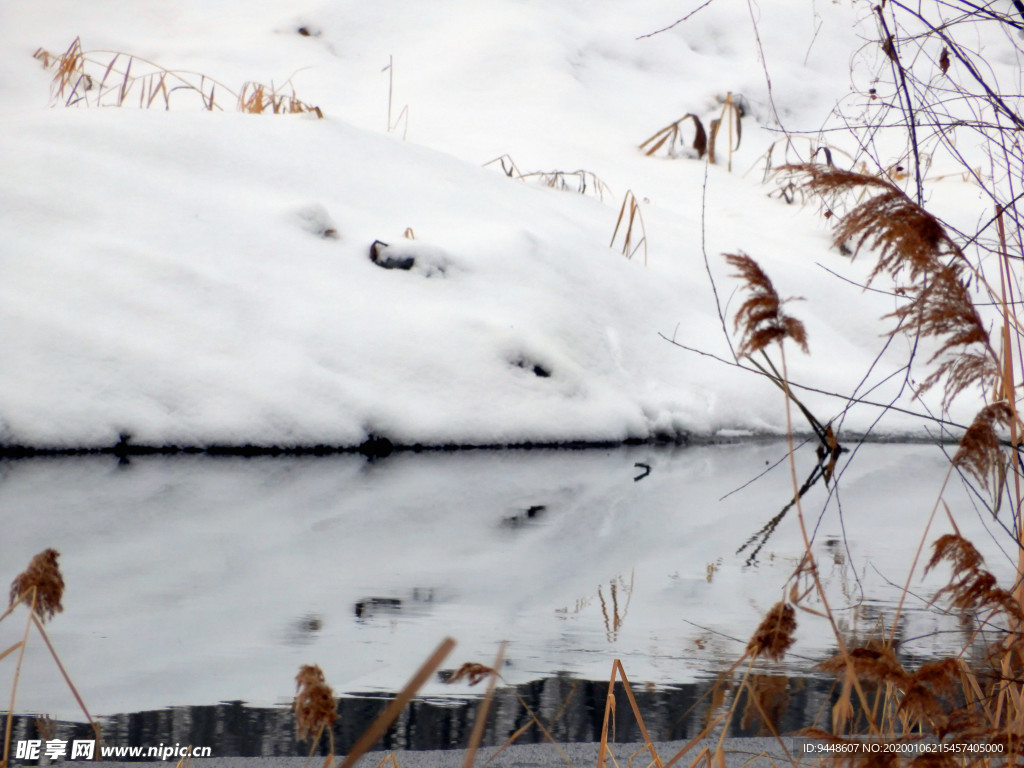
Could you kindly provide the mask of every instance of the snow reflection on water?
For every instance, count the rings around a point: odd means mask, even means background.
[[[751,565],[738,548],[784,505],[791,493],[786,465],[727,497],[785,454],[780,442],[693,447],[399,454],[371,463],[360,457],[236,459],[191,457],[136,459],[121,467],[99,457],[17,461],[0,464],[0,503],[6,524],[0,554],[11,579],[36,551],[52,546],[60,550],[67,587],[64,612],[50,625],[54,642],[92,711],[108,714],[240,700],[260,708],[288,702],[299,664],[319,663],[336,692],[395,691],[445,635],[459,641],[448,666],[471,660],[489,664],[501,640],[510,641],[504,677],[519,686],[558,675],[606,681],[613,659],[620,658],[634,683],[658,688],[704,680],[735,661],[766,609],[779,599],[802,550],[794,513],[787,516]],[[840,494],[827,505],[824,485],[813,489],[803,503],[840,623],[851,634],[867,635],[892,611],[946,468],[940,451],[925,445],[867,445],[841,477]],[[901,623],[902,653],[928,658],[961,641],[955,621],[921,609],[944,574],[912,580],[916,595]],[[26,657],[17,709],[74,718],[74,703],[37,642]],[[835,646],[824,623],[801,615],[797,643],[787,661],[768,670],[774,674],[805,673]],[[961,527],[986,554],[998,576],[1005,560],[958,489],[947,495]],[[435,681],[423,690],[427,696],[470,695],[476,689]],[[10,645],[17,630],[10,621],[0,625],[0,645]],[[0,668],[0,689],[10,683],[10,665]],[[930,539],[949,528],[939,520]]]

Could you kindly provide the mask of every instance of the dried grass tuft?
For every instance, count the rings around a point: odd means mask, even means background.
[[[483,167],[498,165],[507,177],[525,181],[537,181],[547,187],[561,191],[572,191],[584,195],[591,195],[603,201],[606,194],[611,195],[611,188],[593,172],[583,169],[571,171],[556,170],[523,172],[507,153],[485,163]]]
[[[298,738],[304,741],[312,739],[318,741],[324,729],[329,729],[337,718],[336,704],[331,688],[327,685],[322,671],[318,665],[303,665],[296,677],[297,691],[293,706],[295,712],[297,733]]]
[[[310,105],[297,98],[294,88],[290,81],[286,84],[291,92],[285,93],[274,87],[249,81],[244,84],[238,96],[238,110],[253,114],[262,114],[268,112],[275,114],[288,114],[315,113],[320,119],[324,116],[318,107]]]
[[[803,323],[782,311],[783,304],[771,281],[755,260],[743,253],[733,254],[724,254],[724,258],[736,271],[733,276],[742,280],[751,295],[740,307],[734,319],[734,328],[741,332],[742,339],[737,352],[739,356],[750,356],[774,342],[782,342],[786,337],[798,344],[804,352],[808,352],[806,331]]]
[[[64,589],[64,581],[57,562],[60,553],[50,548],[34,556],[25,571],[17,576],[12,583],[10,593],[10,605],[13,606],[20,601],[32,606],[36,614],[43,620],[49,619],[63,610],[61,601]]]
[[[276,114],[312,113],[322,118],[322,110],[297,98],[290,80],[285,83],[291,92],[247,81],[238,93],[212,78],[199,73],[172,70],[137,56],[117,51],[84,51],[80,40],[77,36],[65,52],[58,55],[39,47],[33,56],[54,73],[51,88],[52,98],[68,106],[125,106],[132,103],[143,109],[162,107],[169,110],[173,94],[176,104],[183,98],[193,97],[204,110],[222,109],[215,97],[218,90],[231,95],[240,111],[258,114],[268,112]]]
[[[748,643],[747,649],[754,657],[765,656],[776,661],[781,660],[785,653],[795,642],[794,633],[797,627],[794,608],[786,602],[778,602],[768,611]]]

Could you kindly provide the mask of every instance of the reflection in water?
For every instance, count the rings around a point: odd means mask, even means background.
[[[729,735],[751,736],[769,733],[761,713],[769,715],[772,727],[785,734],[821,721],[828,711],[832,689],[829,681],[756,674],[749,682],[756,701],[727,680],[711,680],[664,688],[639,687],[633,691],[649,734],[656,740],[688,739],[696,736],[722,707],[731,706],[736,695],[738,717]],[[240,701],[208,706],[175,707],[103,718],[102,731],[105,744],[118,746],[191,745],[211,746],[214,757],[245,756],[306,756],[310,745],[296,741],[294,715],[290,709],[249,707]],[[533,712],[559,742],[596,742],[600,739],[608,681],[584,681],[560,675],[518,686],[497,689],[482,744],[500,746],[518,731],[517,744],[543,743],[548,739],[532,721]],[[414,699],[375,748],[386,750],[419,750],[466,747],[480,704],[480,698]],[[337,752],[344,755],[391,699],[386,696],[351,696],[340,699],[334,733]],[[643,741],[621,684],[616,689],[615,740],[623,743]],[[37,722],[24,716],[15,720],[15,739],[41,738]],[[56,738],[92,738],[88,727],[57,724]],[[322,741],[320,753],[326,754],[326,739]]]
[[[678,448],[397,454],[371,463],[360,457],[230,459],[195,457],[137,459],[122,468],[102,457],[0,462],[0,562],[9,580],[43,548],[58,548],[67,586],[64,611],[46,628],[91,712],[149,712],[115,719],[124,739],[158,721],[176,729],[216,721],[225,733],[257,731],[279,741],[281,731],[257,725],[267,719],[283,724],[300,665],[319,663],[335,692],[386,695],[401,688],[428,652],[447,635],[459,642],[450,664],[491,660],[500,643],[508,641],[506,702],[494,721],[493,740],[525,723],[515,691],[553,717],[576,685],[559,723],[565,738],[594,738],[595,701],[604,702],[601,681],[619,658],[667,738],[675,726],[692,733],[693,686],[733,664],[800,560],[804,544],[791,515],[781,521],[751,566],[736,551],[793,492],[787,471],[770,471],[786,453],[782,442]],[[828,489],[819,481],[804,498],[818,561],[841,631],[865,637],[890,620],[931,508],[927,502],[949,468],[943,455],[929,446],[867,445]],[[802,615],[795,645],[783,664],[760,670],[792,681],[759,680],[754,694],[777,697],[761,707],[806,719],[808,687],[792,683],[833,653],[835,641],[826,622]],[[926,607],[945,574],[934,572],[925,581],[916,575],[896,633],[902,653],[927,660],[961,643],[957,622]],[[32,638],[22,673],[17,708],[73,720],[78,709],[37,638]],[[456,735],[475,703],[451,704],[451,696],[472,696],[476,691],[432,681],[394,738],[414,741],[428,720]],[[999,576],[1000,554],[965,500],[950,488],[946,498],[961,530],[980,546]],[[20,641],[12,622],[0,623],[0,650]],[[347,705],[372,716],[381,700],[357,698]],[[9,690],[13,665],[0,663],[0,690]],[[802,466],[819,466],[821,459],[808,447]],[[191,706],[238,699],[250,705]]]

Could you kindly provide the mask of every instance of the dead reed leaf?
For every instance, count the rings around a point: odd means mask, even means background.
[[[728,127],[728,142],[727,149],[728,155],[727,168],[731,173],[732,167],[732,154],[739,149],[742,136],[742,119],[744,111],[738,102],[733,100],[733,94],[729,92],[723,102],[720,116],[710,122],[710,134],[707,146],[708,159],[711,164],[716,163],[716,144],[720,128],[724,121]]]
[[[723,254],[724,258],[736,271],[733,276],[743,281],[751,296],[737,310],[734,320],[734,328],[741,333],[741,342],[737,351],[738,356],[750,356],[766,347],[773,342],[782,342],[786,337],[798,344],[804,352],[808,352],[806,331],[802,322],[783,312],[781,308],[783,303],[770,280],[754,259],[741,252],[737,254]]]
[[[795,611],[792,606],[784,602],[778,602],[766,614],[748,643],[747,650],[755,657],[764,656],[777,661],[782,659],[786,652],[795,642],[794,633],[797,627],[795,616]]]
[[[621,252],[630,261],[642,246],[644,254],[644,265],[647,266],[647,236],[639,203],[632,190],[627,190],[620,209],[609,247],[614,247],[621,226],[625,218],[626,224]],[[634,242],[634,223],[638,226],[640,233],[639,239]]]
[[[475,686],[490,675],[497,675],[496,669],[474,662],[468,662],[460,666],[458,670],[445,680],[445,684],[453,684],[461,681],[465,681],[471,686]]]
[[[12,583],[10,593],[10,606],[20,601],[32,606],[36,614],[43,620],[49,619],[63,610],[61,603],[64,587],[64,581],[57,562],[60,553],[50,548],[34,556],[25,571],[17,576]]]
[[[296,732],[299,740],[307,741],[313,738],[317,741],[324,729],[329,729],[337,718],[336,704],[331,688],[327,685],[322,671],[318,665],[303,665],[296,677],[297,691],[293,706],[296,718]]]
[[[685,146],[682,137],[682,126],[688,120],[692,121],[695,131],[694,138],[690,147],[697,153],[697,158],[703,158],[708,149],[707,133],[699,117],[692,113],[688,113],[678,120],[658,131],[639,145],[639,149],[644,150],[646,156],[652,156],[664,146],[669,157],[676,155],[676,145]]]

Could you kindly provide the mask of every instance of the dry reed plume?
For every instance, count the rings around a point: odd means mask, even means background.
[[[936,339],[939,346],[928,361],[938,365],[919,386],[919,394],[946,378],[943,403],[947,406],[958,394],[971,385],[984,385],[1000,375],[999,357],[992,348],[987,330],[968,292],[966,274],[971,271],[965,256],[938,219],[913,201],[900,189],[888,180],[877,176],[841,170],[828,165],[803,164],[783,167],[783,171],[804,179],[802,188],[825,199],[831,215],[844,196],[856,192],[869,195],[840,218],[833,236],[834,244],[845,247],[849,243],[855,257],[866,249],[874,252],[877,260],[869,275],[868,284],[881,274],[886,273],[909,300],[888,316],[898,321],[890,335],[898,332]]]
[[[777,661],[782,659],[786,652],[795,642],[794,633],[797,626],[794,607],[784,602],[778,602],[765,615],[754,634],[748,642],[747,649],[754,657],[763,656]]]
[[[318,665],[303,665],[296,677],[297,692],[293,704],[296,720],[297,735],[300,740],[312,740],[315,746],[325,729],[330,729],[337,717],[336,705],[331,688],[326,683],[324,675]],[[331,751],[333,754],[333,737]]]
[[[1005,614],[1018,627],[1024,623],[1024,612],[1013,595],[998,586],[995,576],[983,567],[984,559],[973,545],[959,534],[945,534],[933,543],[934,552],[925,570],[931,570],[944,560],[951,564],[952,572],[950,582],[938,591],[935,597],[948,596],[952,607],[960,611],[975,613],[985,611]]]
[[[997,424],[1008,428],[1014,416],[1013,411],[1005,402],[999,402],[983,408],[976,416],[974,421],[962,437],[952,463],[971,475],[983,485],[987,484],[994,471],[1002,468],[1002,449],[1000,439],[996,430]]]
[[[724,254],[724,258],[736,271],[733,275],[743,281],[750,295],[737,311],[734,320],[734,328],[741,333],[741,341],[737,352],[739,356],[751,356],[776,341],[780,343],[787,337],[799,345],[804,352],[808,351],[806,331],[802,322],[782,311],[783,304],[771,281],[755,260],[743,253],[733,254]]]
[[[20,603],[28,607],[28,616],[21,640],[0,653],[0,660],[17,651],[17,657],[12,681],[4,734],[3,751],[0,768],[6,768],[9,764],[12,728],[16,697],[24,655],[27,647],[30,630],[34,626],[42,638],[59,671],[94,732],[98,744],[101,740],[99,725],[94,721],[65,668],[44,627],[44,623],[63,610],[62,603],[64,580],[58,565],[59,553],[50,547],[34,556],[25,571],[15,577],[11,585],[9,607],[0,617],[0,622],[11,614]]]
[[[64,589],[64,581],[57,562],[60,553],[51,548],[39,553],[32,558],[26,570],[17,576],[12,583],[10,593],[10,606],[12,607],[20,601],[30,605],[43,621],[64,610],[61,603]]]

